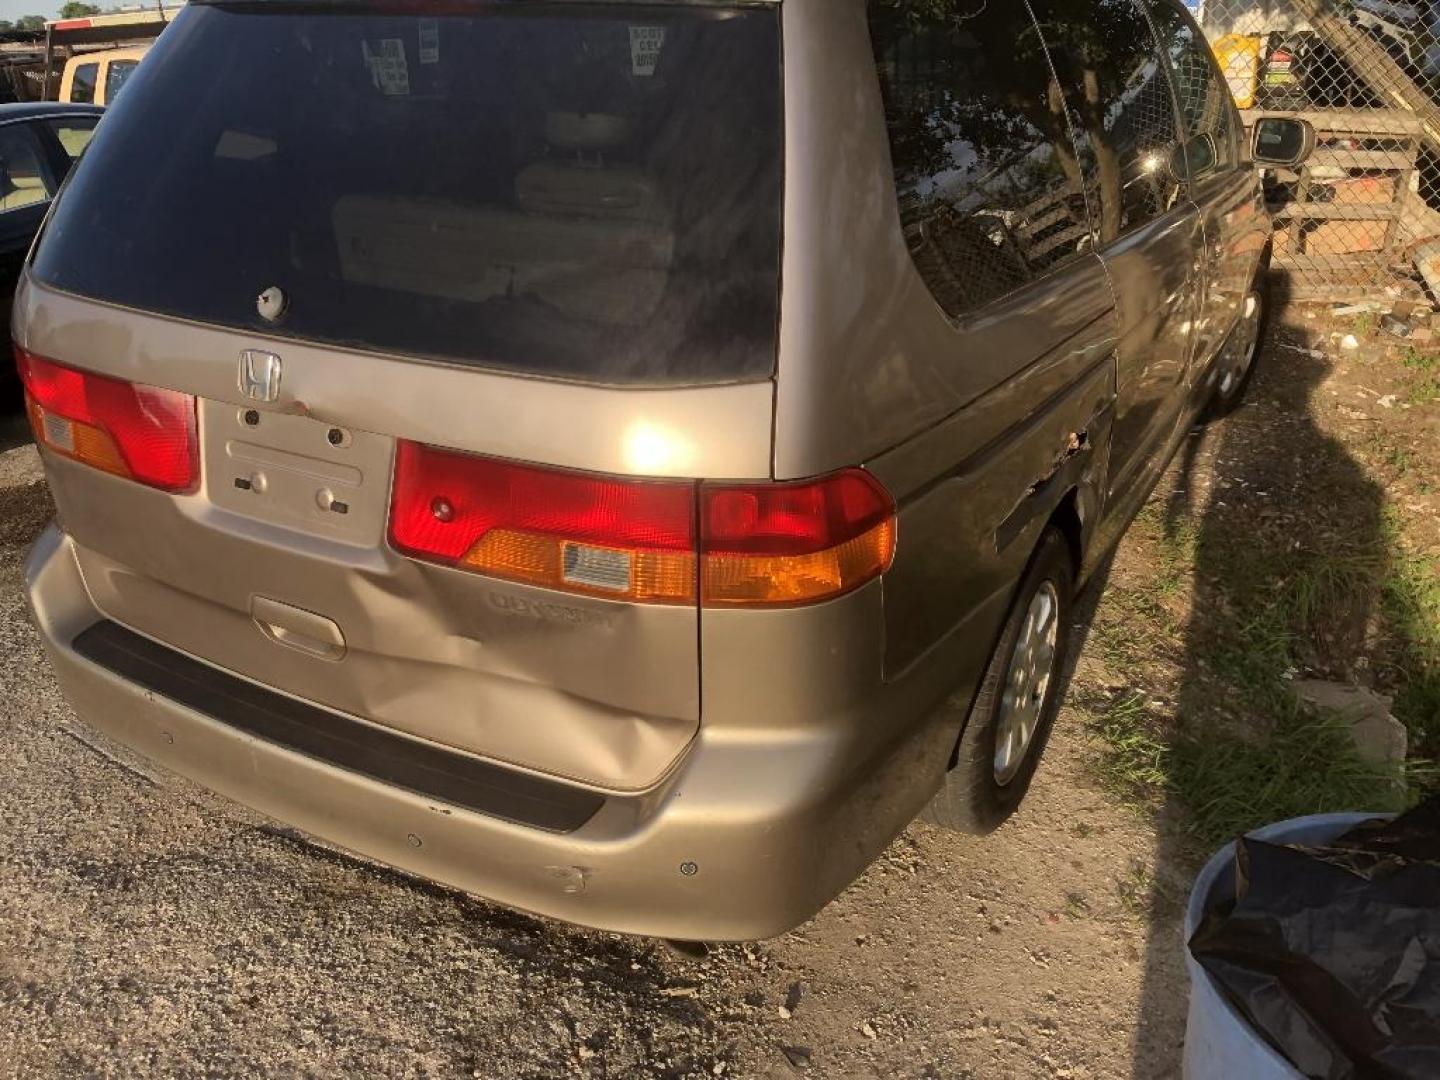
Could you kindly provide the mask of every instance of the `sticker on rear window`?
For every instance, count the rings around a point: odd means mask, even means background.
[[[408,69],[403,40],[393,39],[379,39],[373,50],[369,41],[362,41],[362,52],[375,86],[384,94],[393,96],[408,95],[410,91]]]
[[[419,24],[419,62],[423,65],[439,63],[439,38],[438,19],[420,19]]]
[[[629,26],[633,74],[637,76],[652,77],[655,73],[666,36],[666,28],[655,26]]]

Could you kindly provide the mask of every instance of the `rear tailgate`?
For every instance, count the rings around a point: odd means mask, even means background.
[[[198,492],[170,495],[51,454],[47,459],[58,506],[97,606],[115,622],[288,694],[469,752],[612,790],[651,786],[693,737],[699,722],[698,609],[694,601],[665,606],[506,581],[402,556],[386,537],[399,440],[544,466],[618,476],[759,479],[770,477],[781,217],[781,77],[777,10],[750,6],[566,3],[454,6],[429,14],[382,4],[313,5],[276,0],[262,5],[190,3],[156,44],[86,150],[45,228],[17,303],[16,341],[50,362],[196,397],[200,456]]]
[[[77,543],[85,580],[98,607],[111,619],[193,655],[287,693],[489,758],[611,789],[636,791],[654,783],[693,735],[699,723],[698,608],[620,603],[517,584],[404,558],[385,541],[395,437],[501,456],[568,467],[591,466],[615,473],[763,476],[768,468],[772,394],[769,384],[649,392],[637,408],[633,391],[609,391],[404,362],[199,327],[151,315],[124,313],[29,283],[17,304],[17,340],[30,351],[88,370],[195,394],[199,399],[202,487],[193,495],[170,495],[49,454],[46,463],[62,521]],[[284,363],[282,400],[259,407],[238,392],[239,355],[260,346],[273,351]],[[449,402],[473,403],[468,421]],[[332,373],[341,363],[351,377],[337,382]],[[404,407],[407,401],[433,401],[434,408]]]

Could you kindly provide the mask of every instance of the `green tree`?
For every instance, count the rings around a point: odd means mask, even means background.
[[[101,13],[101,9],[97,6],[76,0],[69,0],[60,8],[60,17],[64,19],[80,18]]]
[[[45,25],[46,20],[44,16],[40,15],[25,15],[15,21],[14,28],[18,30],[43,30]]]

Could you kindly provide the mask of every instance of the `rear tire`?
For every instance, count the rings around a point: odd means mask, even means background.
[[[1042,537],[1015,598],[985,673],[957,748],[956,763],[920,820],[963,832],[983,835],[996,829],[1016,811],[1027,792],[1048,738],[1062,699],[1073,604],[1075,571],[1069,544],[1058,528],[1050,527]],[[1036,670],[1043,659],[1045,671]]]

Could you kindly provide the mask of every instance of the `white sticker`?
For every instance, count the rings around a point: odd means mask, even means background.
[[[650,77],[655,73],[666,36],[666,28],[657,26],[629,26],[633,74],[637,76]]]
[[[422,65],[439,63],[439,38],[438,19],[420,19],[419,24],[419,61]]]
[[[375,85],[383,94],[395,96],[410,94],[408,68],[403,41],[399,39],[380,39],[372,51],[369,41],[362,41],[362,51]]]

